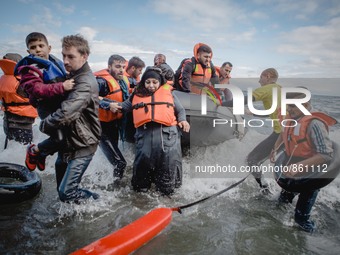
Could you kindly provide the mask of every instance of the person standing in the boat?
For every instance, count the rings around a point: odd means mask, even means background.
[[[143,60],[136,56],[134,56],[129,60],[127,65],[125,69],[124,75],[128,78],[130,85],[130,92],[135,88],[140,80],[140,76],[143,70],[144,67],[145,69],[145,64]]]
[[[189,132],[190,126],[186,119],[185,110],[176,96],[172,94],[172,86],[166,83],[159,68],[148,67],[143,75],[139,84],[129,99],[123,102],[120,107],[116,102],[115,107],[124,111],[133,111],[133,116],[134,124],[136,128],[136,154],[133,167],[132,185],[134,190],[140,192],[144,192],[150,189],[152,183],[155,183],[156,189],[165,195],[170,195],[181,185],[182,179],[182,157],[180,141],[180,134],[177,127],[182,128],[184,132]]]
[[[59,129],[65,130],[64,134],[65,140],[65,146],[58,150],[58,157],[55,163],[57,186],[59,197],[62,202],[73,202],[78,203],[89,198],[98,199],[99,195],[88,190],[79,188],[82,177],[87,169],[97,149],[101,133],[100,123],[98,117],[98,108],[99,104],[98,85],[87,61],[90,53],[90,49],[87,40],[80,35],[69,35],[62,38],[62,49],[63,61],[66,69],[69,73],[69,78],[74,80],[75,85],[62,102],[60,107],[54,112],[41,121],[40,130],[45,133],[54,132]]]
[[[1,108],[4,112],[3,125],[4,132],[6,136],[5,147],[6,148],[8,140],[14,140],[25,145],[31,143],[33,138],[32,124],[33,124],[37,115],[36,109],[30,105],[28,98],[23,97],[17,93],[19,82],[14,75],[14,70],[15,66],[22,58],[22,56],[16,53],[7,53],[0,61],[0,67],[4,74],[0,78],[0,100]]]
[[[228,62],[224,62],[221,67],[215,66],[217,75],[218,75],[219,84],[230,84],[231,75],[230,74],[233,68],[233,67],[232,63]],[[228,101],[232,100],[232,96],[231,92],[227,89],[223,88],[225,89],[217,89],[217,90],[222,96],[222,101]]]
[[[278,94],[277,103],[277,107],[270,117],[273,121],[273,132],[265,139],[256,146],[248,155],[246,160],[248,165],[253,169],[258,166],[264,161],[268,158],[275,143],[279,136],[281,131],[281,127],[278,118],[279,109],[278,108],[281,104],[281,86],[276,83],[278,79],[278,73],[276,69],[272,68],[269,68],[262,71],[259,81],[261,86],[253,91],[252,96],[253,101],[262,101],[264,108],[267,110],[271,108],[273,99],[273,88],[277,90]],[[251,172],[254,176],[260,187],[268,191],[268,185],[263,182],[262,177],[262,171],[259,170]]]
[[[109,161],[113,166],[113,174],[114,178],[122,178],[126,167],[127,163],[118,146],[119,132],[121,129],[121,139],[124,140],[126,123],[126,116],[121,113],[113,112],[112,106],[114,102],[122,102],[129,98],[129,94],[130,84],[128,78],[124,75],[125,65],[126,61],[124,57],[115,54],[111,56],[108,61],[108,68],[94,73],[98,82],[100,99],[99,112],[99,117],[102,130],[102,133],[100,141],[100,147]]]
[[[195,55],[191,58],[183,59],[175,74],[175,85],[174,87],[178,90],[183,91],[188,93],[191,92],[197,94],[201,94],[202,90],[205,86],[218,83],[218,77],[215,68],[212,63],[211,59],[213,54],[212,49],[207,45],[203,43],[197,43],[194,47],[193,51]]]
[[[154,60],[154,66],[158,66],[162,64],[166,64],[166,56],[163,54],[159,53],[155,55]]]
[[[174,73],[172,69],[168,64],[164,63],[160,64],[154,67],[160,68],[162,72],[162,74],[164,77],[166,81],[166,83],[172,86],[173,86],[174,80]]]
[[[328,130],[328,121],[329,117],[325,114],[311,115],[304,115],[302,111],[295,105],[287,105],[288,114],[285,119],[294,119],[298,123],[295,127],[287,123],[287,126],[283,128],[283,131],[277,140],[274,148],[279,149],[283,141],[286,154],[290,161],[287,162],[288,170],[284,172],[285,177],[291,178],[291,182],[294,183],[294,177],[303,177],[303,174],[312,168],[313,172],[317,167],[330,162],[334,156],[333,151],[332,142],[329,137]],[[312,208],[318,195],[319,189],[309,188],[299,193],[291,192],[282,189],[280,194],[279,201],[283,203],[291,203],[295,196],[299,194],[295,209],[295,221],[304,231],[311,232],[315,230],[315,223],[309,219]],[[304,98],[306,94],[300,93],[287,93],[286,97],[290,99],[297,98]],[[308,111],[312,110],[310,101],[302,104]],[[272,154],[275,154],[275,149]]]

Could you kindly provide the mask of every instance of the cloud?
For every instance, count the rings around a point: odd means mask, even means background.
[[[284,54],[290,53],[296,56],[304,56],[303,64],[311,68],[321,68],[330,69],[327,71],[331,71],[339,77],[340,61],[340,35],[339,31],[340,23],[340,17],[331,19],[328,23],[322,26],[306,26],[297,28],[289,32],[282,33],[281,38],[282,43],[277,48],[277,52]]]
[[[51,26],[56,27],[61,27],[62,21],[61,23],[61,19],[56,15],[53,15],[51,9],[46,7],[43,7],[41,11],[37,14],[32,16],[32,21],[33,25],[36,24],[38,24],[43,27],[47,27]]]
[[[60,11],[65,14],[70,14],[74,13],[75,9],[75,6],[74,5],[68,6],[64,6],[66,5],[59,3],[61,2],[53,2],[53,5],[58,9],[56,10]]]
[[[179,0],[174,0],[172,1],[154,1],[151,3],[156,13],[166,14],[169,18],[186,26],[189,22],[189,26],[205,31],[217,30],[223,27],[227,27],[231,25],[231,19],[238,19],[237,17],[240,11],[241,11],[232,1],[214,0],[207,1],[203,0],[189,0],[185,1]]]
[[[94,40],[95,37],[98,33],[96,29],[89,27],[80,27],[77,32],[84,36],[86,39],[90,41]]]

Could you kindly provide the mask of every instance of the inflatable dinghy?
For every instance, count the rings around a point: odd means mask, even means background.
[[[182,145],[186,146],[190,145],[197,146],[206,146],[218,144],[230,139],[236,138],[241,139],[245,133],[245,129],[243,125],[243,118],[237,115],[233,115],[231,108],[216,105],[213,101],[207,98],[207,114],[202,115],[202,102],[201,95],[191,93],[187,93],[175,90],[173,92],[179,99],[186,111],[187,119],[191,126],[189,134],[184,132],[182,138]]]

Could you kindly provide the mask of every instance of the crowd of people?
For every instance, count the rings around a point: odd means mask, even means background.
[[[19,54],[7,53],[0,62],[4,74],[0,80],[0,96],[4,113],[3,127],[7,139],[12,139],[28,146],[25,163],[29,170],[34,171],[36,167],[43,172],[47,155],[58,153],[55,168],[58,195],[61,201],[79,203],[90,198],[98,199],[100,195],[80,187],[81,179],[99,146],[112,166],[114,179],[121,179],[124,175],[127,162],[119,147],[119,139],[125,141],[128,130],[135,132],[135,141],[136,149],[131,183],[134,190],[138,192],[147,192],[154,182],[157,191],[164,195],[171,195],[182,183],[182,169],[181,132],[190,132],[190,125],[186,118],[185,110],[176,96],[172,93],[174,89],[189,93],[201,94],[205,90],[213,90],[215,84],[229,84],[233,65],[229,62],[225,62],[219,67],[214,65],[212,61],[213,51],[207,44],[197,43],[193,49],[193,57],[182,60],[176,72],[168,65],[164,54],[157,54],[154,58],[154,65],[147,67],[142,59],[133,56],[129,61],[119,54],[111,55],[108,60],[107,68],[93,73],[88,63],[90,48],[87,40],[80,35],[70,35],[62,38],[62,61],[50,54],[51,48],[45,35],[38,32],[32,32],[26,38],[27,51],[29,55],[23,58]],[[278,149],[282,141],[292,158],[300,157],[299,164],[305,165],[329,163],[333,156],[332,144],[328,135],[327,124],[319,118],[305,119],[303,113],[293,106],[288,106],[288,117],[303,123],[304,131],[295,131],[281,128],[278,108],[269,116],[273,121],[273,132],[249,153],[246,159],[249,166],[258,166]],[[269,68],[262,71],[259,81],[261,86],[252,92],[252,100],[262,102],[265,109],[271,109],[273,97],[272,90],[277,88],[279,105],[281,96],[281,87],[277,82],[279,76],[276,69]],[[295,221],[304,231],[311,232],[315,229],[315,223],[308,218],[318,193],[318,189],[300,192],[295,211]],[[32,124],[38,115],[40,119],[39,130],[49,136],[38,144],[32,144],[33,137]],[[297,193],[282,190],[279,201],[283,203],[291,203]],[[229,106],[232,99],[229,89],[218,90],[224,106]],[[261,172],[253,172],[255,179],[263,191],[269,191],[268,185],[264,182]],[[291,144],[294,139],[290,139],[293,134],[298,137],[301,132],[308,138],[300,145]],[[294,171],[288,171],[287,177],[294,178]],[[299,148],[291,151],[292,145]],[[302,95],[290,95],[294,98]],[[310,107],[310,101],[305,106]]]

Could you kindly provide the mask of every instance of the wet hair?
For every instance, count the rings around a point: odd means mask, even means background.
[[[127,70],[131,68],[132,67],[140,68],[144,68],[145,66],[145,64],[143,60],[136,56],[133,57],[129,60]]]
[[[27,48],[28,48],[30,43],[33,42],[40,40],[44,41],[48,46],[48,41],[45,35],[39,32],[33,32],[28,35],[27,36],[25,41],[26,43]]]
[[[78,34],[74,35],[69,35],[62,38],[62,47],[65,48],[69,48],[73,46],[74,46],[81,55],[89,55],[90,53],[90,48],[88,42],[82,35]]]
[[[221,67],[225,67],[227,65],[231,67],[233,67],[232,63],[228,62],[224,62]]]
[[[197,53],[205,52],[206,53],[212,53],[212,49],[207,45],[202,45],[198,48]]]
[[[108,65],[112,65],[114,61],[115,63],[115,61],[117,62],[121,62],[125,63],[126,61],[126,59],[120,55],[116,54],[112,55],[111,55],[108,60]]]

